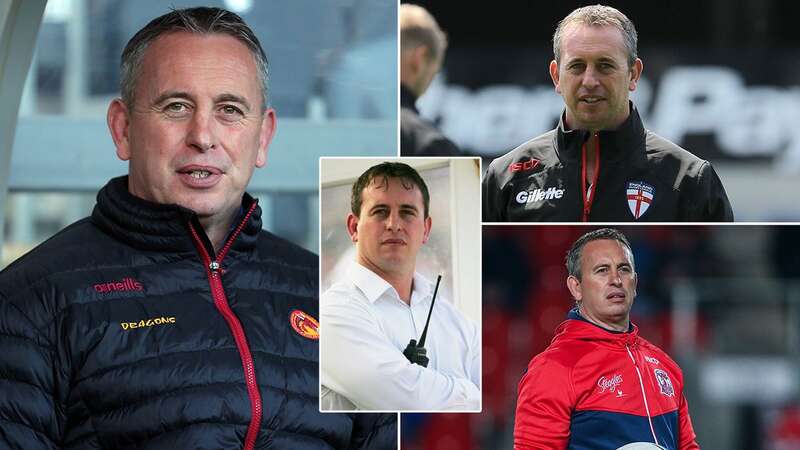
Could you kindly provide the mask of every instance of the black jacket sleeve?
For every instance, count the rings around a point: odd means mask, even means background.
[[[40,305],[36,298],[21,305],[11,301],[2,294],[13,287],[4,284],[0,276],[0,449],[49,450],[60,449],[65,415],[59,399],[57,380],[61,378],[61,373],[56,364],[56,350],[49,336],[38,327],[21,306]]]
[[[726,193],[721,181],[710,163],[705,162],[702,167],[699,175],[697,179],[697,191],[694,197],[697,201],[696,207],[693,216],[686,219],[689,221],[704,222],[732,222],[734,218],[732,209]]]
[[[482,182],[482,216],[484,222],[498,222],[505,221],[504,212],[501,208],[502,203],[501,199],[503,194],[500,185],[501,180],[496,172],[495,161],[489,166],[484,175]]]
[[[396,450],[398,441],[397,414],[384,413],[374,414],[365,414],[359,413],[354,415],[353,432],[348,450]]]

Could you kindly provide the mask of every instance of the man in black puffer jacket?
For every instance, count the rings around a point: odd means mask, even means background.
[[[67,228],[0,272],[0,449],[394,449],[397,443],[396,414],[320,414],[318,406],[318,257],[261,229],[261,212],[256,200],[244,192],[255,167],[263,167],[276,116],[266,101],[266,57],[252,32],[237,15],[213,7],[173,11],[152,21],[129,42],[122,57],[122,98],[112,101],[107,119],[120,158],[130,161],[129,176],[112,179],[99,193],[93,214]]]

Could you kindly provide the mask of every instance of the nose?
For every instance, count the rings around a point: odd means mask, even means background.
[[[582,82],[583,86],[588,89],[592,89],[599,85],[599,81],[598,80],[596,71],[592,65],[588,65],[583,75]]]
[[[186,141],[187,145],[196,149],[202,152],[206,152],[216,147],[216,136],[214,130],[213,115],[198,110],[194,114],[190,122],[186,137]]]
[[[617,270],[612,270],[610,279],[609,281],[611,285],[617,287],[621,287],[622,285],[622,279],[619,271]]]
[[[396,232],[400,230],[401,224],[400,218],[398,212],[392,211],[387,217],[385,224],[387,230]]]

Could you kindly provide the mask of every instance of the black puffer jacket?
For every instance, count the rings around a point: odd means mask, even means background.
[[[387,449],[396,447],[396,415],[319,414],[318,409],[318,346],[315,319],[318,315],[318,259],[311,253],[261,230],[260,209],[248,194],[243,197],[243,218],[216,257],[194,213],[173,205],[158,205],[133,197],[127,190],[127,177],[114,179],[100,191],[93,215],[72,225],[0,272],[0,449],[43,449]]]
[[[710,163],[697,157],[673,143],[644,128],[637,110],[631,101],[629,118],[616,129],[598,132],[598,147],[585,145],[590,136],[587,130],[566,130],[564,114],[557,128],[525,143],[508,153],[492,161],[483,179],[483,221],[488,222],[514,222],[537,221],[566,222],[584,221],[599,222],[700,222],[733,221],[733,213],[723,185]],[[590,196],[584,192],[591,183],[584,162],[589,151],[597,153],[597,178]]]

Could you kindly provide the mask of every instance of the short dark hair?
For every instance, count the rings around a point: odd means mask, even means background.
[[[633,254],[631,246],[625,235],[616,229],[608,228],[600,228],[584,234],[573,243],[566,256],[566,264],[568,275],[574,276],[581,281],[581,263],[582,253],[585,245],[592,241],[599,240],[614,240],[619,242],[625,246],[631,253],[631,262],[633,266]]]
[[[426,183],[415,169],[405,163],[397,162],[383,162],[368,169],[361,175],[353,185],[351,197],[351,211],[357,217],[359,217],[362,204],[362,194],[364,189],[374,180],[382,178],[380,187],[388,186],[388,178],[395,178],[400,180],[404,188],[411,190],[415,186],[419,189],[423,197],[424,213],[426,219],[429,215],[429,192]]]
[[[618,29],[621,33],[625,44],[628,60],[629,67],[632,67],[636,60],[637,56],[637,47],[638,37],[637,32],[633,23],[627,16],[615,8],[598,4],[596,5],[585,6],[572,11],[570,14],[560,21],[553,36],[553,49],[555,62],[560,66],[562,42],[564,31],[568,26],[575,24],[593,26],[612,26]]]
[[[120,77],[120,88],[123,101],[128,107],[133,107],[135,89],[145,52],[149,45],[159,37],[166,34],[176,32],[188,32],[198,34],[220,34],[232,36],[247,46],[254,58],[262,91],[263,109],[268,108],[268,59],[256,35],[240,16],[234,13],[220,8],[206,7],[196,7],[184,9],[176,9],[153,20],[135,34],[127,44],[121,56]]]

